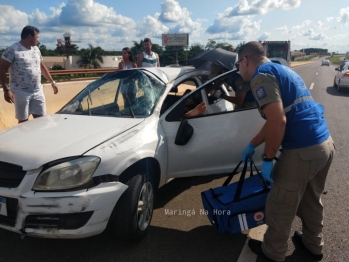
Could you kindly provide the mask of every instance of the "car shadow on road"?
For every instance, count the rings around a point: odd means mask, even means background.
[[[349,88],[342,88],[339,93],[337,89],[338,88],[332,87],[334,86],[330,86],[326,88],[326,92],[330,95],[335,96],[342,96],[349,97]]]
[[[202,189],[203,191],[212,187],[217,186],[221,186],[225,180],[230,174],[216,174],[218,175],[196,176],[197,177],[178,178],[174,179],[157,190],[156,195],[154,206],[154,209],[162,208],[170,201],[183,192],[195,186],[202,185]],[[215,182],[212,184],[210,183]]]
[[[0,230],[0,240],[3,244],[0,261],[52,262],[57,261],[95,262],[119,261],[123,262],[140,261],[162,262],[163,261],[173,262],[178,261],[196,261],[200,262],[225,261],[237,261],[246,240],[247,236],[241,233],[232,235],[227,234],[219,235],[214,232],[211,226],[203,226],[195,228],[189,231],[183,231],[172,229],[151,226],[147,235],[138,242],[132,243],[115,240],[110,234],[106,232],[100,235],[84,239],[70,240],[50,239],[46,239],[27,237],[22,241],[18,234],[10,232],[4,230]]]

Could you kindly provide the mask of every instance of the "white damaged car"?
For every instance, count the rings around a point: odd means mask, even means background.
[[[256,108],[234,110],[234,105],[219,97],[222,92],[229,94],[223,85],[214,89],[210,88],[218,81],[219,77],[203,83],[209,72],[188,67],[176,68],[138,68],[109,73],[90,84],[71,101],[55,114],[49,115],[19,124],[0,133],[0,228],[31,236],[50,238],[82,238],[98,234],[107,229],[122,238],[135,239],[142,237],[149,227],[153,211],[154,191],[171,178],[214,174],[231,172],[240,160],[243,149],[264,123]],[[205,113],[191,118],[185,118],[184,114],[203,101],[207,106]],[[186,89],[193,90],[188,94],[182,95]],[[226,77],[229,72],[221,76]]]

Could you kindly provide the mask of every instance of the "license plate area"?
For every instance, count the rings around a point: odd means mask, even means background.
[[[7,216],[8,215],[7,210],[7,205],[6,198],[0,197],[0,215],[5,216]]]

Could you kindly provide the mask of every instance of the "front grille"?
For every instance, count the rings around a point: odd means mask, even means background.
[[[0,215],[0,224],[13,227],[15,226],[17,216],[18,208],[18,200],[13,198],[6,198],[7,214],[7,216]]]
[[[0,161],[0,187],[11,188],[17,188],[23,179],[26,173],[21,166],[16,165]]]
[[[64,214],[58,214],[36,215],[30,215],[26,217],[25,222],[25,228],[32,228],[36,229],[45,228],[50,228],[65,229],[70,230],[77,229],[84,226],[88,221],[91,217],[94,211],[89,211],[87,212],[76,213]]]

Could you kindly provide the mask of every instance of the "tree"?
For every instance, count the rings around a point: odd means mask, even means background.
[[[131,52],[134,59],[136,62],[138,54],[142,52],[143,50],[143,42],[144,44],[143,40],[140,40],[139,44],[137,41],[133,41],[133,46],[131,48]]]
[[[216,47],[217,42],[212,39],[209,39],[205,47],[205,50],[215,49]]]
[[[245,43],[246,45],[246,42],[244,41],[242,42],[241,42],[234,48],[234,52],[237,53],[238,53],[241,48]]]
[[[204,48],[204,46],[199,44],[200,43],[195,43],[197,44],[192,44],[194,45],[190,46],[188,57],[191,58],[204,51],[205,51]]]
[[[215,48],[221,48],[225,50],[229,50],[229,47],[232,46],[228,43],[226,42],[218,42],[217,44],[216,42]]]
[[[103,49],[100,47],[94,47],[90,44],[89,43],[89,48],[85,49],[81,49],[81,56],[79,60],[75,63],[79,64],[79,67],[90,68],[88,69],[95,68],[99,68],[101,67],[99,63],[99,62],[103,63],[103,58],[101,54],[103,53]]]
[[[185,51],[183,46],[166,46],[161,57],[162,65],[178,64],[183,65],[186,63],[187,57],[187,52]]]

